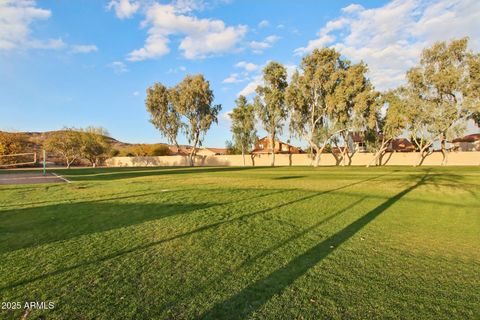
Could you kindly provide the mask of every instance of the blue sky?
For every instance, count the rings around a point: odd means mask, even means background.
[[[469,36],[473,50],[480,49],[480,2],[476,1],[331,1],[305,0],[301,1],[195,0],[162,1],[148,0],[84,0],[58,1],[0,0],[0,129],[20,131],[42,131],[59,129],[64,126],[82,127],[92,125],[105,127],[113,137],[126,142],[142,142],[149,143],[165,141],[151,124],[144,105],[145,89],[156,81],[169,86],[177,84],[187,74],[203,73],[215,92],[215,102],[224,106],[218,125],[213,125],[205,139],[204,145],[222,147],[230,136],[228,114],[238,93],[245,93],[251,98],[252,89],[259,83],[261,68],[270,60],[280,61],[292,72],[305,54],[318,47],[333,46],[354,62],[363,60],[369,65],[372,82],[380,91],[402,83],[404,72],[416,63],[421,49],[435,41]],[[290,138],[287,131],[283,139]]]

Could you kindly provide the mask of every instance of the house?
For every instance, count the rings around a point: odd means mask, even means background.
[[[277,155],[279,153],[288,154],[297,154],[302,153],[301,149],[284,142],[277,140],[276,139],[274,146],[274,151]],[[254,154],[266,154],[271,152],[270,147],[270,143],[271,139],[269,137],[266,137],[259,139],[255,144],[254,148],[251,153]]]
[[[367,152],[366,144],[364,136],[364,133],[360,132],[349,132],[348,139],[348,144],[349,148],[352,148],[352,150],[357,150],[357,152]]]
[[[387,148],[386,152],[414,152],[416,149],[415,145],[407,139],[405,138],[397,138],[392,140]]]
[[[178,147],[173,145],[169,146],[169,155],[179,155],[184,156],[189,155],[192,149],[192,147],[187,145],[179,145]],[[197,150],[198,152],[198,149]]]
[[[453,140],[452,141],[453,146],[453,150],[458,151],[480,151],[480,133],[476,133],[478,134],[473,134],[467,135],[462,138],[457,138]]]
[[[204,156],[227,155],[227,149],[225,148],[200,148],[196,153],[197,155]]]

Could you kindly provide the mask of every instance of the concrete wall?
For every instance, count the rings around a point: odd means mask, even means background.
[[[159,166],[188,166],[188,158],[184,156],[159,156],[157,157],[114,157],[106,160],[106,165],[113,167]],[[228,155],[226,156],[196,156],[195,166],[243,166],[243,159],[241,155]],[[480,166],[480,152],[449,152],[447,165],[455,165],[476,166]],[[307,166],[312,163],[312,159],[306,154],[294,154],[290,155],[282,154],[275,154],[275,164],[279,166]],[[418,161],[418,153],[389,153],[384,156],[383,163],[387,165],[412,165]],[[373,158],[373,154],[369,153],[358,153],[353,156],[351,165],[367,165]],[[442,161],[442,156],[440,152],[434,152],[424,160],[423,165],[440,165]],[[270,155],[265,154],[263,155],[257,155],[254,159],[254,166],[269,166],[271,161]],[[336,166],[336,161],[332,154],[322,154],[320,165]],[[250,156],[246,156],[246,166],[252,166],[252,160]]]

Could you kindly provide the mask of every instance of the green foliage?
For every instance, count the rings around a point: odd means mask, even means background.
[[[81,136],[81,152],[82,156],[88,160],[94,168],[99,165],[102,160],[103,159],[109,156],[111,147],[108,139],[108,132],[104,128],[91,126],[80,130]]]
[[[152,155],[157,156],[165,156],[169,154],[170,152],[170,150],[168,146],[166,145],[157,145],[153,150]]]
[[[23,153],[27,151],[27,137],[25,134],[12,132],[4,132],[0,131],[0,155],[5,155]]]
[[[188,141],[192,146],[190,157],[190,164],[193,165],[193,157],[196,151],[197,147],[202,145],[203,138],[213,123],[217,123],[217,118],[221,109],[221,105],[213,105],[214,96],[213,92],[210,88],[209,82],[204,79],[203,75],[188,75],[179,84],[172,88],[168,89],[163,85],[156,83],[152,87],[147,89],[147,95],[146,106],[151,116],[151,121],[160,131],[165,136],[173,143],[177,144],[177,134],[180,129],[184,132]]]
[[[236,144],[232,142],[227,140],[225,143],[225,146],[227,150],[227,154],[230,155],[238,155],[242,154],[242,150]]]
[[[263,71],[263,76],[264,86],[258,86],[256,90],[257,95],[255,98],[255,110],[265,129],[268,133],[281,134],[283,127],[284,120],[286,119],[288,111],[285,104],[285,91],[288,85],[287,80],[287,74],[284,66],[276,62],[270,62]]]
[[[272,166],[274,165],[275,159],[273,151],[273,145],[276,140],[276,135],[282,133],[284,122],[288,114],[288,110],[285,101],[285,92],[288,86],[287,79],[287,73],[285,67],[279,63],[272,61],[263,69],[263,85],[256,88],[256,94],[254,105],[255,110],[258,117],[262,123],[265,130],[269,134],[270,142],[270,149],[272,152]]]
[[[179,112],[175,108],[172,102],[172,96],[173,89],[168,89],[163,84],[156,83],[151,87],[147,88],[147,97],[145,102],[147,110],[150,114],[150,122],[167,138],[169,142],[178,146],[177,137],[179,131],[183,125],[181,121]]]
[[[409,103],[410,128],[414,136],[418,136],[429,144],[433,143],[433,140],[439,139],[443,141],[453,138],[461,132],[466,120],[474,115],[474,110],[478,110],[478,77],[475,73],[478,67],[478,62],[472,52],[468,51],[468,38],[458,39],[449,43],[443,42],[437,42],[432,47],[424,49],[419,65],[408,71],[404,97]]]
[[[303,58],[300,66],[301,72],[295,72],[286,94],[287,103],[291,110],[290,130],[292,134],[307,140],[311,148],[315,149],[317,153],[317,166],[322,151],[331,139],[337,135],[341,136],[343,141],[347,141],[349,130],[363,130],[375,127],[379,105],[379,94],[375,91],[366,76],[367,68],[363,63],[353,65],[341,56],[335,49],[325,48],[317,49]],[[341,140],[337,136],[334,141]]]
[[[56,154],[60,155],[64,160],[65,165],[69,168],[76,161],[82,156],[83,136],[81,132],[76,129],[72,128],[66,128],[55,132],[48,137],[45,141],[45,149]]]
[[[169,155],[170,150],[168,145],[162,144],[136,144],[132,145],[129,145],[119,148],[118,156],[125,156],[129,157],[140,156],[138,157],[145,156],[162,156]]]
[[[241,95],[236,101],[236,107],[231,111],[230,117],[232,121],[231,126],[231,130],[233,134],[234,147],[235,151],[240,151],[240,154],[248,153],[257,139],[256,131],[255,126],[255,121],[254,106],[248,103],[246,98]]]

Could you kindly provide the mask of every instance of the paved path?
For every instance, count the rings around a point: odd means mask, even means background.
[[[42,172],[33,172],[31,173],[16,173],[0,174],[0,185],[23,184],[29,184],[52,183],[63,183],[70,182],[64,178],[53,173],[48,173],[44,176]]]

